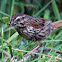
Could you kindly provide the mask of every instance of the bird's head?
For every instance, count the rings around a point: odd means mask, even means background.
[[[16,27],[15,28],[19,26],[19,27],[23,27],[24,25],[24,20],[26,17],[26,15],[24,14],[16,14],[12,16],[11,15],[10,23],[7,24],[10,26]]]

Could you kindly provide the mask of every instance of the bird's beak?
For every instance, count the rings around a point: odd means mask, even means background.
[[[14,22],[13,20],[9,23],[8,24],[9,26],[13,26]]]
[[[13,19],[10,24],[11,27],[14,23]]]

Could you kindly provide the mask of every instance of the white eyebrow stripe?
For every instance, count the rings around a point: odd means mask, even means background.
[[[26,16],[27,15],[22,15],[24,16],[20,16],[16,17],[17,18],[13,21],[17,21],[16,20]]]

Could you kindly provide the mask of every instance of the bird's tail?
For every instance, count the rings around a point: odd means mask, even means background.
[[[62,20],[61,20],[51,23],[54,29],[55,28],[62,27]]]

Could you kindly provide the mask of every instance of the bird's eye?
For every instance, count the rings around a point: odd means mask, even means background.
[[[18,21],[20,21],[20,19],[15,20]]]

